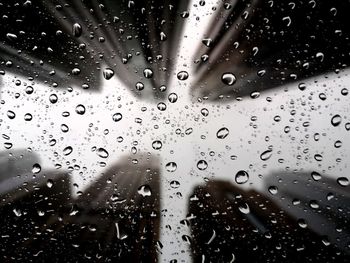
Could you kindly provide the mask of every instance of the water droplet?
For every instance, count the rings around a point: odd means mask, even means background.
[[[209,110],[205,108],[202,108],[201,110],[201,114],[205,117],[207,117],[209,114]]]
[[[14,119],[16,116],[15,112],[14,112],[10,110],[8,110],[7,113],[7,117],[10,119]]]
[[[170,93],[168,97],[169,102],[171,103],[175,103],[177,101],[178,97],[179,96],[175,93]]]
[[[322,179],[322,178],[321,174],[315,171],[314,170],[311,174],[311,178],[312,177],[314,181],[318,181]]]
[[[157,140],[153,142],[152,145],[153,149],[158,150],[160,150],[162,147],[162,142],[158,140]]]
[[[197,163],[197,168],[202,171],[207,169],[208,165],[206,161],[204,160],[199,160]]]
[[[46,184],[48,188],[52,188],[53,184],[53,181],[50,179],[48,179]]]
[[[334,115],[331,120],[331,123],[334,127],[339,126],[342,120],[341,116],[337,114],[338,115]]]
[[[307,224],[305,220],[306,219],[298,219],[297,221],[299,226],[302,228],[307,228]]]
[[[269,149],[267,150],[262,153],[261,152],[260,158],[261,160],[266,161],[270,159],[272,155],[272,149]]]
[[[314,157],[315,160],[318,161],[322,161],[323,157],[321,154],[315,154]]]
[[[75,68],[72,70],[72,74],[75,75],[79,75],[81,71],[79,68]]]
[[[275,186],[270,186],[268,189],[268,190],[272,195],[276,195],[278,192],[278,188]]]
[[[150,196],[151,196],[152,192],[151,194],[151,189],[149,185],[143,185],[139,187],[138,190],[138,194],[142,195],[143,197]]]
[[[233,85],[236,83],[236,78],[234,74],[232,73],[226,72],[228,73],[224,73],[221,78],[222,82],[226,85],[232,86]]]
[[[240,203],[238,207],[239,211],[244,214],[248,214],[250,213],[250,209],[248,204],[246,203]]]
[[[160,101],[157,105],[157,108],[161,111],[165,111],[167,107],[165,103],[161,102]]]
[[[165,166],[167,171],[170,172],[175,172],[177,168],[177,164],[174,162],[170,162],[165,165],[167,166]]]
[[[345,187],[349,185],[349,180],[345,177],[339,177],[337,180],[338,184],[341,186]]]
[[[122,114],[120,113],[116,113],[114,114],[113,114],[112,118],[114,122],[117,122],[121,120],[122,118]]]
[[[174,180],[170,182],[170,184],[171,188],[176,189],[180,187],[180,183],[178,181]]]
[[[80,24],[78,23],[74,23],[72,27],[72,33],[74,37],[80,37],[82,33],[82,28]]]
[[[98,148],[96,152],[99,157],[103,158],[107,158],[109,155],[109,153],[103,148]]]
[[[136,90],[140,91],[144,89],[144,84],[141,82],[137,82],[135,86]]]
[[[204,39],[203,38],[202,42],[205,46],[210,47],[212,42],[212,39],[208,38]]]
[[[24,120],[27,121],[31,121],[33,117],[32,116],[30,113],[26,113],[24,116]]]
[[[110,68],[105,68],[103,71],[103,77],[107,80],[111,79],[114,75],[114,70],[113,70]]]
[[[147,78],[152,78],[153,74],[153,71],[151,69],[147,68],[145,69],[144,69],[143,73],[146,79]]]
[[[242,184],[246,183],[249,179],[249,175],[246,171],[242,170],[241,170],[237,172],[235,176],[235,182],[238,184]]]
[[[188,72],[184,71],[180,71],[179,73],[178,71],[177,78],[182,81],[183,81],[187,79],[188,79],[189,75]]]
[[[80,104],[78,105],[77,105],[75,110],[77,114],[82,115],[84,114],[86,110],[84,105]]]
[[[58,100],[58,96],[55,94],[51,94],[49,97],[49,101],[53,104],[55,104]]]
[[[304,90],[306,89],[306,84],[304,83],[300,83],[298,86],[299,90],[303,91]]]
[[[63,149],[63,154],[66,156],[72,153],[73,149],[71,146],[68,146]]]
[[[37,163],[35,163],[32,168],[32,173],[36,174],[40,172],[41,170],[41,166]]]
[[[64,132],[64,133],[69,131],[69,127],[65,124],[61,124],[61,131]]]
[[[229,131],[226,127],[222,127],[224,128],[219,129],[216,134],[217,138],[219,139],[223,139],[227,137],[229,133]]]
[[[32,86],[27,86],[25,90],[26,94],[30,95],[31,94],[32,94],[34,90]]]

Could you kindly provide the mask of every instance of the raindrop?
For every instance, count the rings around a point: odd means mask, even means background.
[[[242,184],[246,183],[249,179],[249,175],[246,171],[242,170],[241,170],[237,172],[235,176],[235,182],[238,184]]]
[[[345,177],[339,177],[337,180],[338,184],[341,186],[345,187],[349,185],[349,180]]]
[[[167,107],[165,103],[161,102],[160,101],[157,105],[157,108],[161,111],[165,111]]]
[[[86,110],[84,105],[80,104],[78,105],[77,105],[75,110],[77,114],[82,115],[86,112],[84,111]]]
[[[167,171],[170,172],[175,172],[177,168],[177,164],[174,162],[170,162],[165,165],[167,166],[165,166]]]
[[[82,28],[80,24],[78,23],[74,23],[72,29],[72,33],[74,37],[80,37],[82,33]]]
[[[307,223],[306,223],[305,219],[298,219],[298,221],[297,221],[299,226],[302,228],[306,228],[307,227]]]
[[[138,194],[139,194],[144,197],[149,196],[151,196],[152,192],[151,194],[151,189],[149,185],[143,185],[139,187],[138,190]]]
[[[180,183],[178,181],[174,180],[170,182],[170,187],[174,189],[176,189],[180,187]]]
[[[302,91],[306,89],[306,84],[304,83],[299,83],[298,87],[300,91],[301,90]]]
[[[315,160],[318,161],[322,161],[323,157],[321,154],[315,154],[314,157]]]
[[[162,147],[162,142],[158,140],[157,140],[153,142],[152,145],[153,149],[158,150],[160,150]]]
[[[7,117],[10,119],[14,119],[16,116],[15,112],[14,112],[10,110],[8,111],[7,112]]]
[[[30,95],[31,94],[32,94],[34,90],[32,86],[27,86],[25,90],[26,94]]]
[[[32,119],[32,115],[30,113],[26,113],[24,116],[24,120],[27,121],[31,121]]]
[[[66,156],[72,153],[73,149],[71,146],[68,146],[63,149],[63,154]]]
[[[180,71],[177,75],[177,77],[178,79],[183,81],[184,80],[188,79],[189,76],[187,72],[185,71]]]
[[[248,204],[246,203],[243,203],[239,204],[238,208],[240,212],[244,214],[248,214],[250,213],[250,209]]]
[[[51,94],[49,97],[49,101],[53,104],[55,104],[58,100],[58,96],[55,94]]]
[[[103,158],[107,158],[109,155],[109,153],[103,148],[98,148],[96,152],[99,157]]]
[[[37,163],[33,165],[32,169],[32,173],[37,174],[41,171],[41,166]]]
[[[114,71],[110,68],[105,68],[103,71],[103,77],[107,80],[111,79],[114,75]]]
[[[203,38],[202,42],[205,46],[210,47],[212,42],[212,39],[208,38],[204,39]]]
[[[140,91],[144,89],[144,84],[141,82],[137,82],[135,86],[136,88],[136,90]]]
[[[272,155],[272,149],[269,149],[267,150],[262,153],[261,152],[260,158],[262,161],[266,161],[270,159]]]
[[[199,160],[197,163],[197,168],[202,171],[206,169],[207,169],[208,165],[206,161],[204,160]]]
[[[231,86],[235,84],[236,80],[236,78],[234,74],[232,73],[224,73],[221,78],[222,82],[226,85],[227,85]]]
[[[339,126],[342,120],[341,116],[337,114],[338,115],[334,115],[331,120],[331,123],[334,127]]]
[[[222,127],[224,128],[219,129],[216,134],[217,138],[219,139],[223,139],[227,137],[229,133],[229,131],[226,127]]]
[[[152,78],[153,74],[153,71],[151,69],[147,68],[145,69],[144,69],[143,73],[146,79],[147,78]]]
[[[168,97],[169,102],[171,103],[175,103],[177,101],[178,97],[179,96],[175,93],[170,93]]]
[[[311,174],[311,178],[312,177],[314,181],[318,181],[322,179],[322,178],[321,174],[315,171],[314,170]]]
[[[276,195],[278,192],[278,188],[275,186],[270,186],[268,189],[268,190],[272,195]]]
[[[53,181],[50,179],[48,179],[46,183],[46,184],[48,188],[52,188],[53,184]]]
[[[209,112],[207,108],[202,108],[201,110],[201,114],[205,117],[207,117],[209,114]]]
[[[120,113],[116,113],[114,114],[113,114],[112,118],[114,122],[117,122],[121,120],[122,118],[122,114]]]

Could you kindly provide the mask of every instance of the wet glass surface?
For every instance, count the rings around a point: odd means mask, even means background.
[[[24,261],[29,262],[271,262],[350,262],[350,200],[349,185],[350,147],[349,92],[350,36],[349,1],[299,1],[215,0],[173,1],[169,0],[137,1],[88,0],[72,1],[50,0],[24,1],[0,0],[0,221],[0,257],[2,262]]]

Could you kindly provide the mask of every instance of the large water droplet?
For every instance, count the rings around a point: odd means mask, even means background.
[[[219,139],[223,139],[227,137],[229,133],[229,131],[226,127],[222,127],[224,128],[219,129],[216,134],[217,138]]]
[[[322,179],[322,178],[321,174],[315,171],[311,172],[311,177],[312,177],[314,181],[318,181]]]
[[[349,185],[349,180],[345,177],[339,177],[337,180],[338,184],[341,186],[345,187]]]
[[[236,78],[234,74],[232,73],[224,73],[221,78],[222,82],[226,85],[229,85],[230,86],[235,84],[236,80]]]
[[[41,166],[37,163],[35,163],[32,168],[32,173],[36,174],[40,172],[41,170]]]
[[[208,163],[204,160],[199,160],[197,163],[197,168],[202,171],[203,170],[207,169],[208,165]]]
[[[14,119],[16,115],[15,112],[14,112],[10,110],[8,110],[7,113],[7,117],[10,119]]]
[[[143,185],[139,187],[138,190],[138,194],[142,195],[143,197],[150,196],[151,196],[152,192],[151,194],[151,189],[149,185]]]
[[[170,187],[174,189],[176,189],[180,187],[180,183],[178,181],[174,180],[170,182]]]
[[[68,146],[63,149],[63,154],[66,156],[72,153],[73,149],[71,146]]]
[[[158,140],[157,140],[153,142],[152,145],[153,149],[158,150],[160,150],[162,147],[162,142]]]
[[[109,155],[109,153],[103,148],[98,148],[96,152],[99,157],[103,158],[107,158]]]
[[[177,168],[177,164],[174,162],[170,162],[165,165],[167,166],[165,166],[167,171],[170,172],[175,172]]]
[[[114,122],[117,122],[121,120],[122,118],[122,114],[120,113],[116,113],[114,114],[113,114],[112,118]]]
[[[53,104],[55,104],[58,100],[58,96],[55,94],[51,94],[49,97],[49,101]]]
[[[342,120],[341,116],[337,114],[338,115],[334,115],[331,120],[331,124],[335,127],[339,125],[340,125],[340,124]]]
[[[183,81],[187,79],[188,79],[189,74],[187,73],[189,72],[184,71],[180,71],[179,73],[178,71],[177,77],[178,79]]]
[[[242,170],[241,170],[237,172],[235,176],[235,182],[238,184],[242,184],[246,183],[249,179],[249,175],[246,171]]]
[[[152,78],[153,74],[153,71],[151,69],[147,68],[145,69],[144,69],[143,73],[146,79],[147,78]]]
[[[82,115],[84,114],[86,110],[84,105],[80,104],[78,105],[77,105],[75,110],[77,114]]]
[[[103,77],[107,80],[111,79],[114,75],[114,71],[110,68],[105,68],[103,72]]]
[[[171,103],[175,103],[177,101],[178,97],[179,96],[175,93],[170,93],[168,97],[169,102]]]
[[[72,33],[74,37],[80,37],[82,33],[82,28],[80,24],[78,23],[74,23],[72,27]]]
[[[272,149],[269,149],[267,150],[262,153],[261,152],[260,158],[261,160],[266,161],[271,158],[272,154]]]

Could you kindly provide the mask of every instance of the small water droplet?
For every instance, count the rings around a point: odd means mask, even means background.
[[[238,184],[242,184],[246,183],[249,179],[249,175],[246,171],[242,170],[241,170],[237,172],[235,176],[235,182]]]
[[[165,111],[167,107],[165,103],[161,102],[160,101],[157,105],[157,108],[161,111]]]
[[[175,103],[177,101],[178,97],[179,96],[175,93],[170,93],[168,97],[169,102],[171,103]]]
[[[268,190],[272,195],[276,195],[278,192],[278,188],[275,186],[270,186],[268,189]]]
[[[313,171],[312,173],[311,171],[311,176],[314,181],[318,181],[322,179],[322,178],[321,174],[315,171]]]
[[[31,121],[33,117],[32,116],[30,113],[26,113],[24,116],[24,120],[27,121]]]
[[[174,180],[170,182],[170,184],[171,188],[176,189],[180,187],[180,183],[178,181]]]
[[[201,110],[201,114],[205,117],[207,117],[209,114],[209,110],[206,108],[202,108]]]
[[[7,113],[7,117],[10,119],[14,119],[16,116],[15,112],[14,112],[10,110],[8,110]]]
[[[52,188],[53,184],[53,181],[50,179],[48,179],[46,183],[46,184],[48,188]]]

